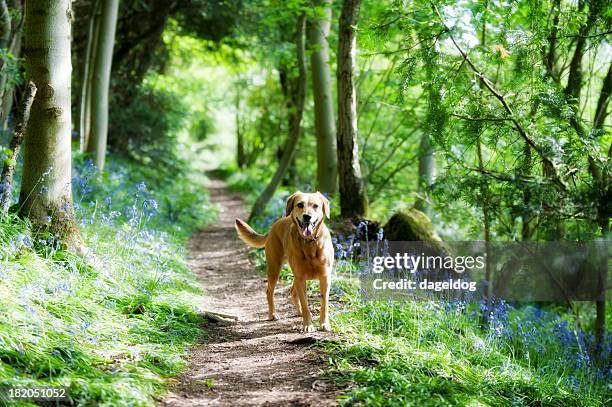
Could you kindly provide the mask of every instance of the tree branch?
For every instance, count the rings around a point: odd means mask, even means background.
[[[558,174],[553,162],[547,156],[531,137],[523,126],[519,122],[510,106],[503,95],[496,89],[494,84],[479,70],[465,52],[458,44],[451,33],[450,29],[445,25],[441,15],[436,7],[432,2],[432,6],[442,25],[448,32],[449,37],[455,47],[462,56],[468,65],[488,91],[498,100],[508,115],[509,121],[511,121],[514,127],[519,134],[532,149],[537,152],[541,159],[553,169],[552,177],[556,185],[564,192],[568,188]]]

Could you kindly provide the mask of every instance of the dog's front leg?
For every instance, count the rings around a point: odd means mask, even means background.
[[[330,281],[331,271],[327,270],[324,276],[320,278],[321,309],[320,312],[320,326],[321,330],[326,331],[330,331],[331,329],[329,321],[328,310],[330,287]]]
[[[277,263],[268,260],[267,267],[267,285],[266,294],[268,306],[268,320],[273,321],[279,319],[275,311],[274,300],[274,295],[275,287],[277,283],[280,273],[281,266]]]
[[[302,332],[311,332],[315,330],[315,329],[312,323],[312,318],[311,314],[309,310],[305,287],[305,280],[297,279],[297,277],[294,281],[294,286],[297,292],[301,308],[302,316]]]

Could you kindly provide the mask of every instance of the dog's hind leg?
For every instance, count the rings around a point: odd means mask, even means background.
[[[293,284],[290,290],[290,293],[292,302],[295,306],[296,307],[298,316],[302,316],[301,306],[298,293],[295,284]]]

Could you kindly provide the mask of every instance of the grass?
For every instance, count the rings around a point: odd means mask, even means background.
[[[558,339],[553,327],[560,322],[551,315],[540,317],[540,324],[513,341],[508,338],[509,332],[518,332],[512,324],[535,320],[528,315],[534,312],[534,308],[513,309],[507,333],[494,328],[482,331],[475,322],[478,318],[468,304],[447,304],[431,302],[361,302],[347,301],[333,313],[333,325],[346,339],[340,343],[323,343],[330,360],[329,376],[338,382],[352,384],[354,388],[342,397],[345,405],[402,406],[408,405],[431,406],[595,406],[608,404],[610,395],[606,380],[602,377],[597,380],[595,371],[586,363],[579,367]],[[521,341],[533,342],[526,346]]]
[[[75,207],[83,239],[94,254],[85,258],[68,253],[51,237],[42,233],[34,234],[28,224],[14,216],[0,223],[0,374],[0,386],[67,386],[71,403],[81,405],[151,405],[163,391],[166,378],[177,374],[184,365],[183,356],[187,346],[194,343],[200,333],[200,308],[202,293],[185,261],[184,244],[192,228],[213,221],[216,211],[208,201],[200,179],[194,179],[189,171],[173,177],[173,184],[162,183],[162,175],[122,161],[110,162],[106,174],[98,174],[87,164],[79,164],[74,182]]]

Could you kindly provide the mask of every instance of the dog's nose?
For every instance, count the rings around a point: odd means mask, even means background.
[[[310,215],[305,214],[302,216],[303,220],[303,221],[308,222],[310,221],[311,217]]]

